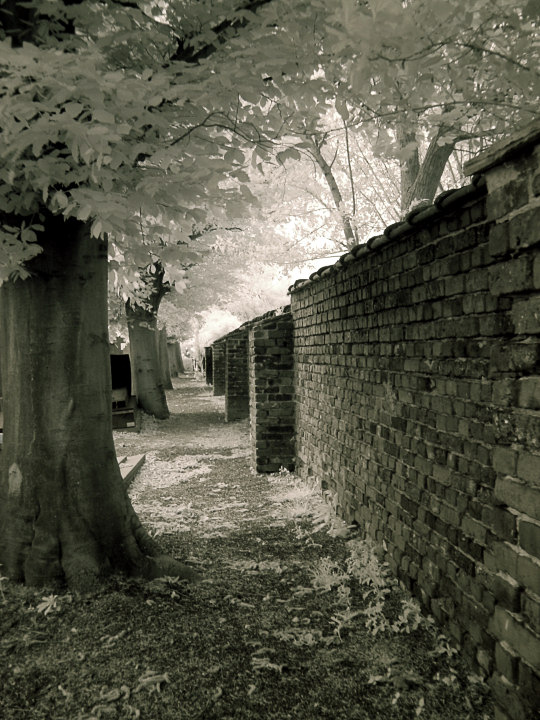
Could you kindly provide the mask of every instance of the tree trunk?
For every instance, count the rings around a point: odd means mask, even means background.
[[[176,342],[171,340],[171,341],[167,340],[167,351],[171,378],[173,377],[177,377],[179,371],[175,349]]]
[[[64,585],[88,590],[102,574],[116,569],[153,578],[163,574],[190,576],[192,571],[172,559],[159,555],[157,546],[142,527],[130,503],[117,463],[112,433],[110,360],[107,326],[107,245],[90,237],[88,226],[74,220],[49,217],[38,240],[44,251],[27,264],[32,276],[23,281],[5,282],[0,289],[0,349],[4,380],[4,440],[0,463],[0,561],[3,575],[34,586]]]
[[[162,384],[165,390],[173,390],[169,360],[169,357],[167,345],[167,331],[165,326],[162,329],[158,330],[156,338],[158,343],[158,357],[160,369],[160,375]]]
[[[314,140],[310,137],[310,153],[318,165],[324,176],[332,196],[336,208],[340,215],[342,227],[345,239],[345,246],[351,248],[357,244],[357,238],[351,223],[350,217],[345,210],[342,196],[336,180],[333,174],[332,169],[322,154],[320,148]]]
[[[443,173],[447,163],[455,147],[455,140],[439,145],[439,139],[441,132],[431,142],[414,181],[409,188],[405,197],[405,209],[422,200],[433,200],[436,194]]]
[[[174,346],[174,350],[178,367],[178,374],[185,374],[185,369],[181,352],[181,348],[179,342],[177,341]]]
[[[169,415],[159,359],[159,332],[157,326],[157,315],[161,301],[172,286],[164,280],[164,269],[160,261],[156,261],[140,271],[140,278],[144,285],[144,301],[136,302],[129,299],[126,304],[126,312],[130,346],[130,353],[137,391],[138,404],[146,412],[160,419],[167,419]]]
[[[125,304],[130,345],[130,353],[137,391],[138,404],[143,410],[159,419],[167,419],[169,415],[165,392],[161,378],[160,367],[158,355],[157,326],[157,315],[139,305],[133,305],[129,302]]]
[[[416,135],[415,131],[405,127],[401,123],[397,125],[396,132],[400,150],[408,149],[405,157],[400,160],[400,187],[401,209],[404,214],[409,206],[408,198],[412,187],[418,176],[420,165]]]

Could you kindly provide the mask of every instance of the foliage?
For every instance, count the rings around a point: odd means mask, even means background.
[[[98,4],[28,3],[28,8],[35,13],[35,31],[29,42],[13,47],[8,37],[0,43],[0,95],[2,99],[0,148],[3,256],[4,276],[37,251],[36,241],[43,209],[91,223],[91,233],[96,237],[106,234],[113,240],[118,258],[116,266],[145,267],[148,243],[155,243],[166,256],[166,246],[174,247],[174,258],[182,257],[194,226],[203,226],[220,215],[235,216],[253,201],[242,167],[245,159],[236,139],[255,146],[260,135],[252,130],[252,118],[259,114],[264,125],[262,109],[251,109],[249,126],[239,97],[213,68],[200,62],[188,65],[176,54],[178,38],[188,39],[179,22],[206,23],[196,37],[189,36],[190,44],[206,43],[210,17],[204,18],[208,3],[169,3],[163,19],[160,4],[147,3],[149,14],[130,4]],[[62,32],[62,22],[70,26],[70,32]],[[232,3],[226,3],[225,12],[232,13]]]
[[[273,164],[270,214],[283,217],[278,198],[286,167],[288,188],[301,187],[304,199],[294,210],[287,201],[289,217],[310,216],[315,222],[294,221],[289,227],[295,235],[313,233],[322,222],[352,222],[355,240],[373,231],[373,215],[383,225],[393,218],[396,175],[373,169],[372,152],[403,165],[432,143],[451,148],[458,142],[479,143],[537,115],[539,88],[537,35],[538,23],[533,2],[438,0],[371,0],[330,4],[323,0],[224,0],[217,5],[210,0],[149,0],[143,3],[30,2],[17,10],[19,23],[6,22],[6,36],[0,44],[0,144],[1,276],[25,276],[22,265],[38,252],[45,210],[90,223],[93,236],[107,235],[112,242],[111,269],[120,287],[136,283],[136,271],[149,263],[149,251],[169,268],[182,268],[200,260],[201,229],[231,226],[231,219],[242,219],[242,228],[256,203],[255,176]],[[330,197],[314,164],[313,141],[319,146],[336,179],[342,200]],[[252,242],[260,243],[262,232],[247,232]],[[227,237],[221,232],[216,245],[227,246]]]

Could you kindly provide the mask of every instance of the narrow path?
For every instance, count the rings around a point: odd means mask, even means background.
[[[191,687],[189,704],[195,710],[178,718],[291,719],[373,720],[426,717],[441,720],[487,720],[492,717],[486,688],[457,657],[446,640],[437,636],[419,614],[414,603],[396,587],[367,544],[344,538],[345,530],[316,490],[287,473],[273,476],[259,475],[251,471],[248,422],[224,423],[224,398],[214,397],[198,376],[188,375],[174,380],[175,389],[167,394],[172,417],[167,421],[145,420],[140,434],[116,433],[117,451],[128,454],[147,452],[146,462],[130,489],[132,501],[143,522],[158,539],[166,551],[201,568],[205,580],[189,590],[172,626],[166,610],[159,619],[164,641],[177,643],[174,660],[165,652],[160,669]],[[181,592],[172,580],[160,582],[160,600],[176,600]]]

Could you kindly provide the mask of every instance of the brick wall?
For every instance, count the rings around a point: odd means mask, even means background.
[[[294,466],[294,427],[295,417],[293,393],[293,331],[291,312],[285,311],[271,316],[251,325],[249,333],[251,438],[253,464],[258,472],[276,472],[282,467],[292,470]]]
[[[540,181],[538,127],[526,137],[520,137],[469,164],[473,185],[439,196],[434,205],[411,212],[406,219],[344,256],[337,264],[295,284],[291,291],[295,354],[297,473],[315,477],[336,493],[342,515],[387,546],[392,569],[489,676],[501,717],[523,720],[532,717],[540,694],[540,403]]]
[[[213,396],[221,396],[225,395],[225,360],[226,342],[225,338],[221,338],[215,341],[212,346],[212,374]]]
[[[248,359],[248,328],[243,326],[225,337],[225,421],[228,422],[249,417],[249,382]]]

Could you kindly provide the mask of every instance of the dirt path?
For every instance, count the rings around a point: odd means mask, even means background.
[[[418,606],[391,581],[369,545],[347,539],[347,532],[314,487],[309,487],[288,473],[275,476],[258,475],[251,470],[248,421],[224,424],[224,398],[214,397],[198,376],[188,375],[174,381],[175,389],[167,395],[172,418],[165,422],[146,420],[140,436],[122,434],[122,452],[147,452],[146,463],[130,490],[134,506],[144,523],[158,536],[168,551],[199,566],[206,580],[190,592],[197,607],[195,637],[203,637],[205,650],[197,649],[199,670],[205,666],[203,686],[210,680],[206,703],[197,718],[276,718],[366,720],[425,717],[480,720],[492,717],[486,687],[463,665],[443,636],[438,636],[418,613]]]

